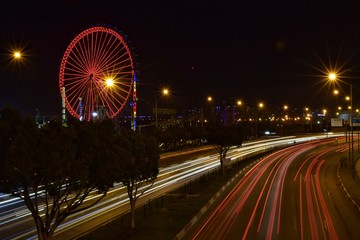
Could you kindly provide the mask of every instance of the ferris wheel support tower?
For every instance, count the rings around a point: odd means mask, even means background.
[[[65,98],[65,87],[62,87],[61,91],[62,105],[62,125],[65,126],[66,126],[66,113]]]

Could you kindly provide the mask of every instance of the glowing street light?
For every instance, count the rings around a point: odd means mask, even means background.
[[[15,51],[13,54],[13,58],[16,59],[21,59],[22,55],[20,51]]]
[[[169,93],[169,91],[166,87],[165,90],[164,88],[162,92],[163,94],[164,95],[168,95]]]
[[[203,123],[206,122],[208,122],[208,120],[204,119],[204,104],[207,104],[204,102],[208,102],[209,105],[212,105],[214,101],[213,97],[209,95],[209,96],[206,97],[206,101],[205,98],[202,100],[201,101],[201,125],[203,128]],[[208,116],[209,117],[209,121],[213,121],[215,116],[213,115],[215,114],[211,106],[209,111],[208,109],[209,113],[210,112]]]
[[[328,80],[334,81],[338,78],[337,77],[336,73],[329,73],[328,78],[330,79]]]
[[[264,108],[264,103],[262,102],[261,101],[258,105],[258,107],[255,112],[255,137],[257,140],[258,136],[257,125],[258,119],[257,112],[258,114],[258,109],[260,109]]]
[[[156,126],[157,129],[158,127],[158,96],[156,96],[155,109]],[[168,88],[163,88],[161,92],[162,94],[162,96],[166,96],[170,94],[170,92]]]
[[[341,81],[342,83],[347,84],[350,88],[350,98],[348,95],[346,98],[347,101],[350,101],[350,105],[348,108],[350,111],[350,118],[351,140],[349,139],[349,159],[352,164],[352,174],[354,178],[355,172],[354,151],[354,147],[353,130],[353,99],[352,88],[352,84],[346,83],[348,82]],[[331,73],[328,74],[328,79],[331,81],[337,81],[338,79],[338,78],[336,73],[331,72]],[[351,146],[350,143],[350,141],[351,142]]]

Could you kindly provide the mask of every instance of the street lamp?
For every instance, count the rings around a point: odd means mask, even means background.
[[[204,120],[205,122],[204,115],[204,100],[201,100],[201,126],[203,129],[204,125]],[[212,103],[213,99],[211,96],[207,96],[209,97],[206,97],[206,101],[210,103],[211,101]]]
[[[208,105],[209,105],[211,106],[207,106],[208,111],[207,109],[208,114],[207,114],[209,122],[214,122],[215,120],[215,113],[216,115],[215,111],[217,111],[213,109],[213,104],[214,104],[213,102],[214,100],[212,96],[208,96],[206,99]],[[203,117],[204,111],[204,103],[201,104],[203,104],[202,109],[202,115],[203,121],[201,122],[204,122],[204,115]]]
[[[354,153],[354,148],[353,129],[353,99],[352,88],[352,84],[342,81],[341,82],[349,86],[350,88],[350,123],[351,139],[351,141],[349,137],[349,160],[352,166],[352,175],[354,178],[355,174],[355,170]],[[336,81],[338,78],[336,73],[329,73],[328,77],[330,81]],[[346,100],[349,100],[349,97],[346,97]],[[335,94],[335,91],[334,92]]]
[[[156,96],[155,107],[155,112],[156,124],[156,128],[158,128],[158,96]],[[169,95],[169,89],[165,88],[162,91],[162,96],[166,96]]]
[[[19,59],[23,56],[22,55],[20,51],[15,51],[13,54],[13,58],[15,59]]]
[[[236,102],[236,106],[239,108],[236,108],[237,112],[235,114],[235,111],[233,111],[234,113],[234,122],[242,121],[241,111],[241,107],[243,104],[244,103],[240,100],[237,100]]]
[[[257,109],[256,107],[255,116],[255,139],[259,138],[258,137],[258,132],[257,127],[258,117],[257,115],[258,109],[262,109],[264,107],[264,103],[260,102],[258,105]]]

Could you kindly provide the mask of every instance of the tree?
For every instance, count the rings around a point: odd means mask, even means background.
[[[1,142],[6,144],[1,145],[1,163],[2,167],[0,175],[1,190],[21,197],[30,211],[36,226],[39,240],[52,238],[56,229],[69,215],[94,205],[102,199],[113,184],[118,170],[115,165],[120,161],[118,156],[125,151],[117,147],[113,148],[108,147],[118,139],[115,133],[114,125],[106,121],[102,123],[80,123],[64,128],[61,124],[54,122],[41,129],[37,128],[33,119],[27,118],[23,119],[15,110],[5,108],[1,111],[0,126],[0,132],[7,134],[1,137]],[[83,205],[84,201],[94,189],[101,193],[97,199]]]
[[[11,107],[4,107],[0,112],[0,166],[0,174],[2,174],[4,169],[4,163],[6,155],[7,150],[11,144],[14,134],[19,131],[19,129],[23,120],[17,110]]]
[[[207,129],[207,135],[209,144],[213,144],[219,153],[220,157],[221,172],[223,173],[225,172],[224,163],[225,159],[226,161],[226,155],[229,149],[234,146],[241,146],[243,141],[243,137],[239,127],[236,125],[229,126],[217,125],[216,126],[212,126],[208,128]]]
[[[158,163],[160,156],[160,152],[157,141],[152,137],[144,135],[128,130],[123,129],[122,131],[123,139],[127,139],[128,149],[131,153],[131,157],[123,159],[122,167],[123,171],[121,172],[119,182],[122,182],[124,186],[126,186],[130,203],[131,219],[131,228],[133,232],[135,229],[135,210],[137,201],[145,192],[151,188],[159,172]],[[140,188],[144,186],[144,189]]]
[[[202,140],[206,138],[205,133],[205,131],[203,127],[197,126],[191,126],[187,128],[187,130],[190,134],[190,139],[192,142],[196,142],[197,146],[198,145],[202,144]]]

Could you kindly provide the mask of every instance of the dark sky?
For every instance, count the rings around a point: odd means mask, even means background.
[[[247,104],[252,105],[261,100],[269,105],[310,106],[325,106],[332,100],[328,89],[323,87],[325,65],[329,67],[342,66],[342,70],[349,70],[345,74],[355,86],[354,95],[356,95],[360,60],[360,16],[357,5],[350,3],[323,1],[220,1],[186,1],[122,1],[118,0],[84,1],[73,0],[55,1],[14,1],[1,2],[0,23],[0,49],[1,53],[0,72],[0,107],[6,104],[15,106],[25,113],[32,114],[38,108],[43,115],[60,115],[61,101],[58,80],[59,66],[64,52],[68,45],[77,34],[93,25],[102,24],[115,27],[127,35],[131,45],[135,50],[139,73],[138,79],[139,105],[149,105],[155,101],[156,92],[161,86],[168,85],[172,90],[171,105],[178,107],[200,103],[208,94],[217,99],[230,101],[240,98]],[[22,64],[11,62],[9,56],[10,48],[22,47],[26,54],[26,60]]]

